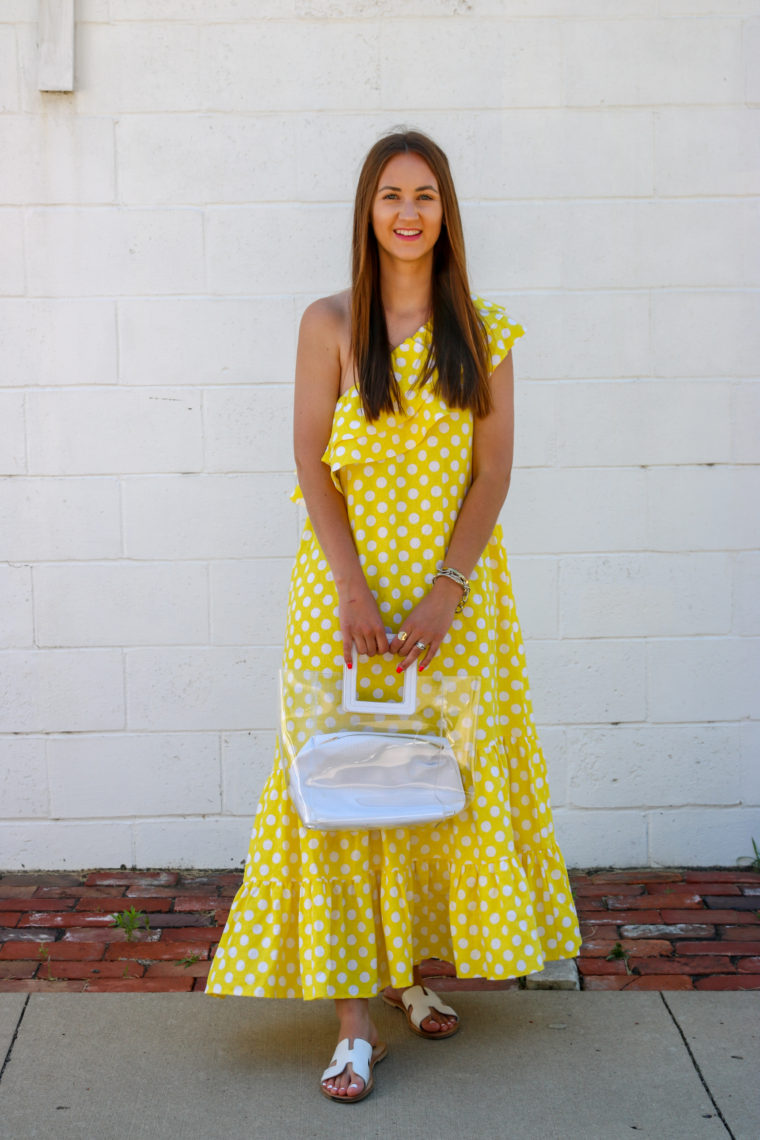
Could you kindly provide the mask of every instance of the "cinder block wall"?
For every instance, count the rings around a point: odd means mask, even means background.
[[[430,131],[449,152],[463,203],[474,289],[506,305],[527,329],[514,351],[518,405],[516,466],[504,521],[560,840],[571,866],[733,863],[760,835],[758,740],[758,370],[760,21],[756,0],[268,0],[77,0],[76,92],[53,95],[37,91],[36,0],[4,0],[0,12],[0,590],[0,867],[239,865],[244,855],[258,791],[271,763],[287,578],[302,519],[292,505],[291,389],[298,316],[311,298],[347,285],[350,202],[361,157],[380,131],[401,121]]]

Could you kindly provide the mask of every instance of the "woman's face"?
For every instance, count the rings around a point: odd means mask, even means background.
[[[380,249],[393,258],[405,261],[415,261],[421,257],[430,256],[441,231],[443,219],[443,209],[436,178],[426,161],[413,151],[396,155],[388,161],[381,173],[372,209],[372,226]]]

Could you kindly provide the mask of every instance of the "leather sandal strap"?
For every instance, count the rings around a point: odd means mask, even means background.
[[[445,1015],[457,1017],[456,1011],[446,1004],[432,991],[423,986],[413,986],[406,990],[401,996],[402,1003],[409,1012],[413,1024],[419,1029],[423,1020],[435,1012]]]
[[[321,1081],[342,1074],[349,1063],[352,1065],[355,1075],[363,1080],[365,1089],[369,1081],[370,1075],[370,1061],[372,1057],[373,1047],[367,1040],[355,1038],[353,1047],[349,1047],[349,1039],[345,1038],[338,1043],[332,1061],[321,1077]]]

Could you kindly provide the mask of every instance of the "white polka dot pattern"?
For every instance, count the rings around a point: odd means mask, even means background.
[[[429,670],[434,675],[477,673],[483,679],[472,799],[463,813],[447,822],[405,829],[324,833],[303,829],[289,798],[278,752],[258,806],[241,888],[235,898],[207,980],[207,994],[294,998],[370,997],[386,985],[411,986],[413,963],[431,955],[456,962],[458,975],[505,979],[538,970],[545,961],[576,956],[581,940],[565,865],[554,835],[544,759],[533,720],[524,649],[501,532],[498,525],[473,573],[469,603],[456,618]],[[366,424],[355,388],[339,398],[325,460],[345,499],[362,567],[389,628],[399,628],[406,614],[429,587],[430,575],[442,561],[471,476],[473,414],[450,408],[427,388],[414,387],[431,337],[427,327],[406,340],[393,354],[406,411]],[[336,592],[326,560],[307,521],[292,573],[283,664],[288,670],[342,668]],[[523,331],[499,306],[474,298],[488,329],[493,364],[504,358]]]

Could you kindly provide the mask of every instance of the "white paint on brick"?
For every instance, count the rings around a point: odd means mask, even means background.
[[[731,463],[731,409],[726,397],[725,382],[663,381],[642,381],[557,384],[557,459],[561,466],[629,466],[666,464]]]
[[[203,467],[203,450],[200,395],[193,389],[148,387],[131,389],[102,387],[98,389],[38,390],[27,393],[27,421],[29,468],[31,474],[65,475],[156,472],[197,471]]]
[[[506,295],[496,291],[489,294],[519,320],[526,334],[513,348],[516,375],[527,380],[537,379],[586,380],[645,376],[651,373],[652,361],[649,326],[650,298],[646,292],[604,291],[553,292],[543,290],[539,293]],[[534,330],[540,330],[540,336],[533,336]],[[520,430],[526,430],[528,425],[523,423]]]
[[[760,301],[756,292],[731,291],[723,293],[712,291],[692,292],[675,290],[652,293],[652,355],[654,375],[666,377],[740,377],[757,378],[757,362],[760,355]]]
[[[648,643],[648,707],[650,720],[654,722],[741,720],[745,718],[760,718],[760,638],[716,638],[659,639]]]
[[[241,474],[237,475],[136,476],[125,479],[123,485],[125,554],[132,558],[188,559],[294,555],[296,547],[295,511],[287,499],[295,483],[292,475]]]
[[[759,634],[757,464],[760,319],[757,242],[759,20],[754,0],[620,0],[611,18],[609,0],[167,0],[77,0],[77,91],[63,97],[37,91],[37,0],[5,0],[0,18],[0,388],[0,713],[0,747],[13,750],[4,787],[4,866],[240,865],[273,751],[277,676],[291,563],[306,509],[287,500],[293,484],[290,414],[298,316],[311,300],[348,284],[351,203],[361,158],[379,133],[401,122],[428,130],[447,150],[462,204],[472,289],[505,306],[528,334],[515,347],[517,435],[512,485],[503,518],[534,703],[563,853],[570,865],[715,864],[751,848],[734,830],[760,804],[754,639]],[[46,739],[55,818],[47,821]]]
[[[347,206],[288,206],[274,205],[251,207],[209,208],[206,213],[206,252],[209,288],[212,293],[225,294],[289,293],[320,290],[329,293],[345,288],[348,284],[351,215]]]
[[[170,647],[129,649],[125,651],[125,665],[127,700],[127,725],[130,730],[215,731],[222,725],[234,729],[270,727],[277,704],[277,677],[282,651],[267,647],[184,647]]]
[[[24,442],[24,393],[20,391],[0,391],[0,475],[18,475],[26,473],[26,450]]]
[[[224,813],[253,820],[263,786],[272,769],[275,745],[275,731],[248,732],[224,732],[222,739],[222,805]]]
[[[138,821],[134,824],[135,842],[135,865],[148,868],[168,866],[180,868],[208,867],[237,869],[242,867],[251,833],[251,820],[246,817],[206,817],[188,817],[184,820],[158,819]]]
[[[30,560],[113,558],[121,553],[119,490],[117,478],[62,478],[58,479],[17,477],[0,479],[0,558],[13,561]]]
[[[741,746],[741,769],[742,775],[741,798],[744,805],[760,805],[760,764],[757,759],[760,754],[760,723],[756,719],[753,723],[745,721],[740,727]]]
[[[203,415],[204,425],[205,469],[211,471],[293,472],[295,465],[292,442],[293,394],[291,387],[279,386],[264,386],[228,388],[220,386],[205,392]]]
[[[231,21],[256,20],[269,18],[288,19],[298,14],[304,0],[213,0],[213,5],[206,0],[161,0],[160,21],[198,21],[227,23]],[[117,0],[116,5],[110,0],[110,18],[112,22],[153,20],[156,15],[155,0]]]
[[[210,564],[211,642],[220,645],[269,645],[282,646],[285,630],[287,598],[292,562],[292,558],[257,558],[216,560]]]
[[[743,800],[743,774],[746,758],[743,737],[744,726],[737,724],[679,725],[664,726],[569,727],[567,731],[568,775],[568,803],[574,807],[607,808],[646,807],[650,805],[679,806],[685,803],[715,805],[737,805]]]
[[[558,447],[557,434],[558,430],[556,408],[559,386],[548,382],[537,385],[515,379],[515,413],[514,468],[553,466],[556,462]],[[520,367],[513,362],[516,371]]]
[[[2,601],[0,608],[0,648],[31,648],[34,643],[34,631],[32,601],[32,572],[30,566],[18,565],[0,564],[0,597]]]
[[[24,870],[33,870],[43,868],[70,869],[74,870],[135,865],[134,842],[134,823],[111,820],[86,822],[52,819],[8,823],[3,826],[3,867]]]
[[[521,470],[514,473],[506,505],[502,513],[507,549],[519,554],[556,553],[641,549],[645,544],[645,472],[634,469],[547,468]]]
[[[292,116],[185,115],[124,115],[117,127],[120,195],[125,203],[140,205],[191,203],[246,203],[259,200],[265,201],[292,200],[298,193],[298,187],[283,177],[283,167],[292,168],[296,161],[296,119]],[[278,162],[269,162],[264,159],[274,135],[277,139]],[[205,157],[202,163],[197,160],[200,153]]]
[[[219,743],[218,733],[90,734],[78,737],[52,737],[48,739],[47,754],[51,814],[56,818],[82,819],[219,814],[221,803]]]
[[[697,195],[751,195],[757,191],[757,177],[760,166],[760,136],[756,112],[744,107],[690,108],[665,106],[654,113],[655,162],[658,173],[656,190],[659,195],[691,197]],[[708,153],[710,157],[709,163],[703,160]]]
[[[760,467],[699,466],[695,467],[661,467],[647,470],[647,529],[648,545],[657,550],[692,550],[747,549],[760,545],[760,512],[756,509],[760,498]]]
[[[431,125],[431,132],[440,124],[440,133],[448,129],[452,137],[458,193],[472,199],[554,199],[557,195],[557,171],[562,170],[562,198],[604,198],[618,195],[629,198],[651,195],[653,188],[652,112],[645,109],[600,109],[594,114],[567,108],[540,107],[461,114],[457,116],[437,115]]]
[[[4,253],[0,261],[0,295],[12,296],[23,295],[25,288],[24,251],[22,212],[18,209],[3,206],[0,210],[0,247]]]
[[[74,105],[77,112],[94,114],[167,111],[192,111],[200,108],[199,71],[201,62],[199,28],[190,23],[174,24],[153,20],[131,25],[99,23],[78,25],[76,46],[77,66],[77,88]]]
[[[760,103],[760,70],[757,65],[760,57],[760,21],[756,8],[752,14],[757,18],[746,21],[743,27],[744,94],[748,103],[755,107]]]
[[[605,16],[609,10],[609,0],[442,0],[354,0],[296,0],[297,10],[303,14],[324,17],[348,16],[353,18],[374,16],[380,13],[387,16],[415,18],[426,17],[448,18],[453,23],[457,23],[456,17],[475,17]],[[653,15],[657,10],[658,0],[618,0],[617,8],[621,15]]]
[[[498,203],[462,203],[462,219],[468,250],[468,262],[476,293],[489,295],[506,290],[558,288],[562,285],[562,246],[565,236],[562,231],[563,219],[562,213],[553,202],[520,202]]]
[[[760,606],[757,601],[760,590],[760,552],[754,551],[734,555],[733,571],[733,615],[732,632],[739,635],[760,635]]]
[[[327,23],[304,20],[263,22],[201,27],[201,51],[199,91],[204,109],[218,111],[306,111],[340,109],[347,105],[363,109],[378,107],[379,95],[378,23]]]
[[[123,730],[125,723],[123,684],[122,651],[115,649],[33,649],[0,651],[0,732],[25,733],[52,732],[85,732],[101,730]]]
[[[34,567],[35,634],[36,644],[46,647],[64,647],[205,644],[209,637],[207,565],[191,562],[153,562],[113,561],[103,562],[43,563]]]
[[[126,384],[195,384],[199,385],[292,382],[295,359],[296,328],[292,296],[249,299],[175,298],[153,299],[123,299],[118,304],[120,379]]]
[[[760,460],[760,383],[756,382],[744,383],[734,385],[731,416],[733,427],[732,458],[735,463],[759,464]]]
[[[36,298],[0,299],[0,385],[27,387],[38,385],[53,386],[93,384],[114,384],[117,379],[116,330],[115,304],[108,300],[52,300]]]
[[[741,56],[741,21],[713,18],[672,19],[653,20],[568,20],[561,24],[564,50],[566,102],[570,105],[584,106],[739,103],[743,100]],[[676,66],[677,60],[689,60],[689,66]],[[709,17],[716,17],[718,5],[714,5]]]
[[[9,736],[0,736],[0,802],[3,806],[3,816],[8,819],[32,819],[36,817],[46,818],[50,812],[45,754],[45,738],[36,736]],[[3,867],[8,866],[7,859],[10,852],[5,838],[3,838],[0,857]],[[7,824],[3,824],[2,832],[4,837]]]
[[[201,212],[197,210],[128,210],[99,207],[90,209],[30,209],[26,216],[27,257],[29,289],[35,293],[64,296],[70,293],[86,296],[110,294],[161,294],[199,291],[203,284]]]
[[[112,16],[109,8],[113,7],[109,0],[76,0],[76,17],[78,22],[107,22]],[[119,6],[121,9],[122,5],[120,2]]]
[[[534,710],[537,720],[555,724],[604,723],[627,721],[642,721],[646,719],[646,671],[645,648],[643,640],[538,640],[530,644],[527,654]]]
[[[562,637],[609,637],[686,636],[728,633],[731,629],[731,556],[724,553],[637,554],[566,556],[560,562],[560,628]]]
[[[710,16],[715,14],[715,5],[713,0],[657,0],[658,6],[657,11],[664,16]],[[756,12],[756,0],[728,0],[725,4],[721,5],[720,14],[724,15],[749,16]]]
[[[0,112],[13,111],[19,107],[19,88],[17,62],[16,39],[13,26],[0,26]]]
[[[38,0],[5,0],[0,10],[0,24],[13,24],[20,21],[37,21]],[[100,0],[105,4],[108,0]]]
[[[548,557],[513,556],[508,559],[518,619],[524,635],[527,639],[554,638],[558,637],[558,564],[556,558]]]
[[[607,867],[614,865],[625,867],[638,867],[647,863],[649,856],[647,821],[643,813],[619,808],[611,810],[580,810],[560,807],[553,812],[556,835],[568,865],[582,868]],[[690,862],[692,866],[704,862],[704,856]]]
[[[558,203],[549,208],[541,203],[542,214],[558,214],[550,223],[561,233],[561,284],[568,289],[654,287],[666,279],[670,286],[722,287],[760,283],[760,269],[747,253],[742,264],[741,252],[758,239],[758,212],[752,200],[664,199],[631,202],[620,200]]]
[[[49,118],[42,120],[26,115],[0,117],[0,152],[4,155],[0,169],[0,202],[13,204],[74,203],[82,202],[105,203],[113,201],[115,190],[115,171],[112,122],[103,118]]]
[[[460,21],[431,17],[424,20],[424,52],[419,38],[410,33],[409,21],[389,19],[382,22],[381,49],[382,100],[385,106],[407,113],[409,107],[430,108],[451,105],[459,109],[556,106],[562,103],[562,78],[560,24],[553,20],[507,21],[485,17],[477,21],[464,19]],[[465,58],[476,60],[475,66],[461,66]],[[441,60],[452,60],[450,67],[442,66]]]
[[[690,866],[705,865],[705,849],[714,852],[714,864],[735,867],[738,857],[753,855],[752,838],[757,836],[758,808],[728,808],[718,809],[685,807],[674,811],[653,811],[649,813],[649,840],[652,864],[664,866],[683,865]]]

